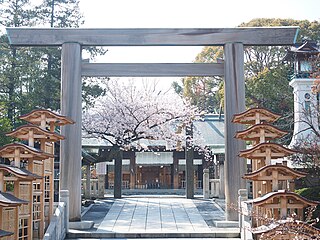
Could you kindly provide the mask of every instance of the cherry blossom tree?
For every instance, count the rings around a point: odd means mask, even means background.
[[[169,91],[161,91],[157,86],[156,82],[149,84],[145,82],[142,87],[138,87],[132,80],[122,82],[117,79],[115,80],[109,80],[106,85],[106,95],[98,100],[93,108],[85,110],[83,117],[83,129],[86,133],[88,137],[99,137],[107,141],[113,146],[119,147],[122,150],[128,150],[133,147],[143,151],[147,147],[142,140],[165,140],[167,149],[173,149],[180,145],[178,144],[186,140],[183,128],[199,118],[200,113],[196,107],[192,106],[176,94]],[[201,145],[200,140],[191,139],[193,145]]]

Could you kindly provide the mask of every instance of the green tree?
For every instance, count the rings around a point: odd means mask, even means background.
[[[9,45],[6,36],[2,34],[1,38],[0,53],[0,82],[1,86],[0,91],[2,102],[6,108],[6,116],[13,125],[15,124],[17,112],[19,111],[19,97],[24,88],[23,84],[23,80],[29,76],[31,71],[30,67],[30,63],[37,63],[33,58],[30,62],[30,58],[29,51],[24,48],[18,49]],[[0,10],[0,26],[13,27],[33,26],[36,23],[35,18],[36,14],[30,0],[16,0],[12,1],[8,0],[3,0],[1,9]]]
[[[283,62],[287,47],[271,46],[247,46],[245,49],[245,66],[246,88],[246,102],[248,107],[257,106],[268,108],[270,110],[283,115],[275,124],[277,126],[290,132],[292,132],[293,128],[293,96],[292,89],[289,85],[289,81],[291,80],[292,68],[291,63]],[[280,19],[253,19],[252,21],[239,25],[242,27],[255,27],[278,26],[300,26],[299,34],[296,42],[300,42],[304,39],[308,39],[319,40],[320,28],[320,22],[310,22],[306,20]],[[282,144],[287,144],[291,138],[291,134],[288,134],[285,138],[280,140]]]
[[[12,126],[9,120],[6,116],[6,109],[2,101],[0,99],[0,146],[2,146],[10,142],[10,140],[9,138],[5,136],[5,133],[10,131]]]
[[[172,86],[177,93],[182,96],[190,100],[191,103],[196,106],[202,111],[211,113],[213,112],[217,112],[221,110],[221,94],[221,90],[223,87],[222,82],[222,78],[218,77],[184,77],[181,83],[177,82],[173,82]],[[204,47],[202,51],[198,54],[194,62],[201,63],[207,63],[216,62],[223,58],[223,49],[220,47],[209,47]]]
[[[283,62],[287,47],[279,46],[245,46],[245,64],[246,96],[246,103],[248,107],[256,106],[265,107],[284,116],[277,124],[288,130],[292,129],[293,125],[293,96],[291,87],[289,85],[291,70],[291,64]],[[184,96],[190,99],[192,103],[196,105],[201,109],[210,112],[217,111],[222,104],[223,100],[223,83],[220,79],[214,78],[184,78],[181,83],[174,83],[174,89]],[[311,22],[307,20],[257,18],[259,19],[254,19],[247,23],[240,24],[239,27],[256,27],[279,26],[299,26],[300,29],[297,41],[300,42],[304,39],[320,40],[320,22],[316,21]],[[204,47],[202,51],[196,56],[195,62],[205,62],[203,63],[215,62],[224,55],[222,48],[214,47]]]
[[[0,98],[6,108],[6,116],[15,128],[19,123],[17,116],[30,111],[35,108],[50,108],[56,110],[60,108],[60,97],[61,55],[61,48],[56,47],[48,48],[22,47],[17,48],[10,46],[6,34],[0,35]],[[37,7],[31,4],[35,1],[23,0],[3,0],[1,5],[0,14],[0,26],[5,27],[41,26],[54,27],[79,27],[84,21],[83,16],[80,12],[79,7],[79,0],[43,0]],[[91,104],[96,97],[104,94],[104,90],[95,82],[90,79],[84,79],[83,96],[85,103]],[[99,54],[103,54],[107,51],[99,48],[89,48],[87,50],[92,58]]]

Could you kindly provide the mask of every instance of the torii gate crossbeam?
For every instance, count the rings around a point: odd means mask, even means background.
[[[62,134],[66,135],[66,140],[61,143],[61,174],[60,178],[61,188],[70,191],[70,221],[77,221],[81,219],[81,108],[81,75],[109,75],[104,65],[91,65],[81,62],[81,50],[83,46],[224,46],[225,64],[212,65],[212,71],[208,70],[208,64],[204,68],[202,64],[192,65],[135,65],[139,72],[134,70],[134,65],[130,65],[125,73],[123,65],[109,65],[111,74],[115,76],[144,76],[148,74],[152,76],[180,76],[184,74],[199,76],[225,75],[225,144],[226,149],[225,175],[226,205],[237,204],[237,193],[239,188],[245,188],[244,182],[241,177],[245,171],[245,161],[239,159],[238,154],[244,147],[244,143],[233,138],[240,126],[230,123],[233,115],[245,110],[244,75],[244,59],[243,46],[248,45],[254,46],[259,45],[294,45],[298,31],[298,27],[273,27],[269,28],[223,28],[189,29],[87,29],[25,28],[7,28],[10,44],[17,46],[62,46],[62,68],[61,79],[62,83],[61,108],[62,113],[76,121],[75,125],[62,127]],[[227,207],[226,214],[227,220],[238,220],[238,214],[236,210]]]

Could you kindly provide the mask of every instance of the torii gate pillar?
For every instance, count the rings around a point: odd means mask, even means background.
[[[245,181],[242,177],[246,171],[246,162],[242,159],[240,159],[238,155],[241,150],[245,149],[245,143],[234,138],[237,131],[241,130],[241,125],[232,123],[233,115],[245,111],[245,93],[244,70],[244,52],[242,43],[226,43],[224,46],[225,69],[224,100],[225,117],[224,115],[225,127],[225,188],[226,210],[226,220],[230,221],[234,221],[238,220],[238,216],[237,205],[238,199],[237,193],[239,189],[247,188]]]
[[[69,207],[69,221],[81,221],[81,143],[82,136],[81,135],[82,109],[81,105],[82,101],[81,66],[81,45],[78,43],[64,43],[62,46],[61,62],[62,60],[61,79],[61,111],[62,115],[68,116],[76,122],[72,125],[62,126],[61,131],[62,135],[67,136],[65,140],[61,141],[60,152],[60,190],[68,190],[70,198],[69,201],[71,203]]]

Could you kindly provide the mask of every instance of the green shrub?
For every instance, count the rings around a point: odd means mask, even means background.
[[[301,196],[310,200],[319,201],[320,203],[320,186],[316,186],[316,187],[307,188],[303,188],[295,190],[295,192]],[[313,211],[312,218],[315,219],[320,218],[320,206],[319,204],[314,212]],[[318,228],[320,228],[320,222],[319,222],[314,225],[314,226]]]
[[[318,187],[307,188],[303,188],[295,190],[295,192],[301,196],[311,200],[320,201],[320,186],[316,186]]]

